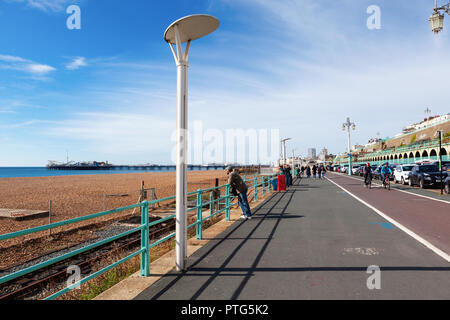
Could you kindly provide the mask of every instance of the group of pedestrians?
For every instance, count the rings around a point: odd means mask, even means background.
[[[279,167],[280,172],[285,176],[286,186],[286,187],[290,187],[292,184],[293,180],[292,173],[292,169],[290,165],[286,164],[286,165],[283,166],[283,165]]]
[[[318,179],[322,179],[324,178],[327,171],[324,165],[322,164],[318,165],[313,165],[312,167],[308,166],[304,167],[301,167],[302,176],[304,176],[306,173],[306,178],[310,179],[311,177],[312,176],[314,180]]]
[[[251,208],[250,207],[247,196],[248,188],[244,181],[237,170],[231,167],[229,167],[225,170],[228,176],[228,183],[230,186],[230,193],[238,198],[238,203],[243,213],[240,219],[248,220],[252,218]],[[311,172],[314,179],[320,179],[324,178],[326,172],[326,168],[322,165],[315,165],[312,167],[308,166],[299,168],[298,169],[301,173],[302,177],[306,171],[307,179],[311,178]],[[293,183],[292,170],[291,166],[286,164],[279,167],[280,172],[285,175],[286,181],[286,187],[290,187]]]

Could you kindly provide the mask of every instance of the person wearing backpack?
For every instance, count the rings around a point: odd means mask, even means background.
[[[236,169],[234,171],[232,167],[228,167],[226,170],[228,177],[228,184],[230,185],[231,191],[234,195],[238,197],[238,203],[241,209],[243,214],[242,213],[241,219],[248,220],[252,219],[252,215],[247,196],[248,188]]]

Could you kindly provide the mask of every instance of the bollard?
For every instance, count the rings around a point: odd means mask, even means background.
[[[197,219],[196,232],[196,236],[197,240],[202,240],[202,219],[203,221],[202,212],[202,196],[203,192],[200,188],[197,192]]]
[[[147,200],[141,204],[141,223],[144,228],[141,231],[141,248],[143,251],[141,254],[141,266],[140,275],[144,277],[150,276],[150,263],[149,240],[149,205]]]
[[[229,222],[230,220],[230,185],[227,185],[226,188],[226,221]]]

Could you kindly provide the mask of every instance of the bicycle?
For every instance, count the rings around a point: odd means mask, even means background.
[[[369,175],[365,178],[365,187],[368,187],[366,188],[371,189],[372,183],[372,179],[373,179],[371,174]]]
[[[385,175],[384,182],[383,180],[383,185],[385,189],[391,190],[391,188],[390,179],[391,175]]]

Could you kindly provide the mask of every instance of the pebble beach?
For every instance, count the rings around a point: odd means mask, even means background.
[[[107,198],[106,203],[107,210],[135,204],[139,201],[142,180],[147,188],[155,188],[157,198],[161,199],[167,197],[175,195],[175,172],[153,172],[151,173],[134,173],[107,175],[63,176],[53,177],[15,178],[0,178],[0,208],[39,210],[48,210],[50,200],[52,200],[52,222],[62,221],[103,211],[104,201],[104,194],[116,194],[127,195],[121,197]],[[226,175],[224,171],[196,171],[188,173],[188,192],[214,186],[215,179],[219,177],[221,185],[226,182]],[[16,231],[44,225],[49,223],[49,217],[44,217],[35,219],[19,221],[12,219],[0,219],[0,235]],[[22,236],[15,241],[10,240],[0,243],[1,248],[24,240]],[[85,225],[93,222],[88,221],[75,225],[77,226]],[[95,219],[96,222],[111,218],[107,217]],[[70,227],[62,227],[58,229],[66,230]],[[27,240],[34,236],[27,236]]]

